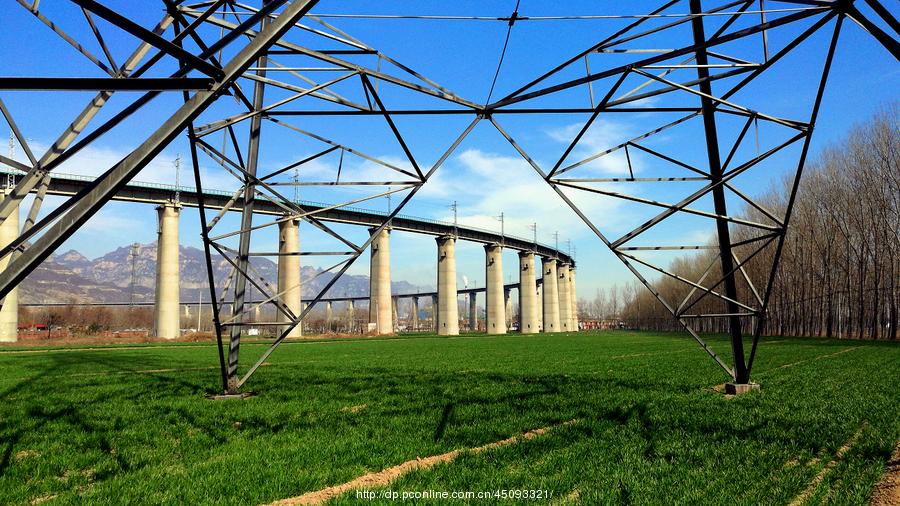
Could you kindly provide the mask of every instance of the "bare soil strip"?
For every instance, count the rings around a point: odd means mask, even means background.
[[[32,350],[0,350],[0,355],[30,354],[49,353],[63,353],[82,352],[103,351],[114,350],[118,351],[125,350],[130,350],[134,351],[158,349],[163,348],[175,348],[179,349],[184,348],[207,348],[211,345],[152,345],[148,346],[108,346],[86,347],[56,348]]]
[[[345,483],[274,502],[269,506],[279,506],[318,505],[351,490],[385,487],[403,475],[415,470],[430,468],[442,463],[449,463],[465,452],[478,453],[536,438],[556,428],[575,424],[579,421],[575,419],[556,425],[532,430],[519,435],[473,448],[454,450],[446,453],[408,461],[398,465],[376,472],[367,474]]]
[[[816,490],[829,471],[836,466],[843,457],[855,444],[868,424],[865,421],[860,427],[837,451],[834,456],[817,474],[809,484],[806,489],[793,499],[788,506],[799,506],[805,503]]]
[[[887,463],[886,469],[882,478],[875,487],[870,502],[870,506],[900,506],[900,441],[899,439],[890,459]]]

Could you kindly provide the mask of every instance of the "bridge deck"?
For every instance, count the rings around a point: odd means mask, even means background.
[[[462,240],[486,244],[499,243],[510,249],[521,251],[533,250],[540,256],[557,258],[564,262],[575,263],[569,255],[550,246],[524,239],[470,226],[455,226],[451,223],[405,215],[396,215],[391,223],[392,229],[435,236],[454,235]],[[194,188],[135,181],[131,181],[118,192],[113,200],[157,204],[173,201],[177,192],[181,204],[187,207],[198,207],[198,194]],[[301,201],[300,205],[321,221],[365,226],[380,226],[387,217],[387,213],[348,206],[329,210],[331,205],[317,202]],[[58,173],[54,172],[47,194],[68,197],[82,190],[93,181],[93,177]],[[204,189],[202,196],[206,207],[219,210],[226,205],[232,197],[232,192]],[[257,198],[254,204],[255,213],[271,215],[284,215],[284,209],[264,198]],[[23,175],[18,171],[4,168],[0,174]],[[242,207],[236,204],[230,211],[240,211]]]

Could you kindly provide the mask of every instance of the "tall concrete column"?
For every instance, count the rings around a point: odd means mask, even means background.
[[[419,324],[419,297],[413,297],[412,300],[411,307],[410,322],[411,330],[415,331],[418,330]]]
[[[391,231],[386,227],[372,239],[370,250],[371,254],[370,261],[370,289],[369,322],[375,324],[375,332],[380,335],[394,333],[392,313],[389,236]],[[370,233],[375,233],[376,229],[370,229]]]
[[[477,294],[473,292],[468,294],[468,316],[469,330],[473,332],[478,331],[477,304]]]
[[[13,288],[7,295],[0,310],[0,342],[16,342],[18,339],[18,288]],[[15,206],[8,217],[0,225],[0,248],[5,247],[19,236],[19,207]],[[12,256],[8,255],[0,261],[0,271],[5,270]],[[4,192],[4,196],[8,194],[13,190],[9,189]]]
[[[301,274],[299,232],[299,219],[287,219],[279,223],[279,255],[277,265],[277,287],[280,303],[287,307],[296,316],[300,315],[304,307],[301,303]],[[302,323],[293,327],[287,337],[293,338],[302,336]],[[277,310],[277,322],[289,322],[290,320],[281,310]],[[283,332],[288,326],[284,326],[279,333]]]
[[[438,297],[436,296],[432,296],[432,320],[433,330],[436,334],[438,331]]]
[[[512,326],[513,311],[511,295],[511,289],[504,288],[504,293],[503,297],[504,301],[505,321],[507,332]]]
[[[451,236],[437,237],[438,253],[438,273],[437,277],[438,295],[438,304],[436,312],[438,326],[437,331],[438,335],[459,335],[458,294],[457,294],[455,248],[455,238]]]
[[[534,258],[534,252],[530,251],[519,251],[520,267],[519,306],[520,319],[519,324],[519,331],[524,334],[537,333],[540,328],[538,304],[538,293],[537,288]]]
[[[348,314],[348,332],[354,332],[356,314],[355,309],[355,301],[351,299],[348,303],[348,306],[347,310]]]
[[[392,297],[392,301],[391,305],[392,309],[392,329],[399,329],[399,297]]]
[[[559,263],[557,270],[557,286],[559,302],[560,324],[560,330],[564,332],[572,331],[571,298],[569,263]]]
[[[538,330],[543,333],[544,323],[542,306],[543,296],[543,284],[539,284],[537,288],[536,293],[536,309],[538,325]]]
[[[325,332],[331,332],[332,330],[333,309],[332,302],[328,300],[325,307]]]
[[[572,331],[579,331],[578,306],[575,277],[576,279],[576,272],[575,267],[573,264],[570,268],[570,290],[571,294],[570,299],[572,306],[571,314],[572,324]]]
[[[498,244],[488,244],[484,246],[486,258],[486,304],[486,333],[491,334],[506,334],[506,318],[505,295],[503,280],[502,257],[502,247]]]
[[[179,246],[179,217],[182,205],[173,203],[167,203],[158,207],[158,230],[155,303],[154,312],[154,332],[155,336],[167,339],[174,339],[180,336],[180,275]]]
[[[543,281],[542,285],[543,297],[543,332],[558,332],[561,330],[560,323],[560,318],[557,277],[557,260],[550,258],[542,258],[542,269]]]

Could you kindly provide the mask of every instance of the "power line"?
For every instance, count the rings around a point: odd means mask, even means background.
[[[609,15],[570,15],[548,16],[516,16],[515,21],[556,21],[579,20],[607,20],[630,19],[663,19],[697,17],[707,17],[764,14],[787,13],[827,9],[827,7],[817,7],[808,7],[736,11],[726,11],[707,13],[635,14]],[[429,15],[400,15],[378,14],[342,14],[330,13],[320,14],[310,14],[319,18],[368,19],[422,20],[471,21],[483,21],[506,22],[512,21],[513,17],[479,16]]]
[[[510,37],[512,27],[518,18],[518,11],[521,0],[517,0],[515,8],[510,18],[508,18],[508,27],[504,43],[490,89],[485,103],[489,104],[494,89],[502,66],[507,49]]]

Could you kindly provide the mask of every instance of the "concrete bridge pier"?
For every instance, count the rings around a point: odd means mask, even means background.
[[[16,342],[18,339],[18,288],[13,288],[7,295],[3,301],[2,309],[0,309],[0,342]],[[5,247],[19,236],[19,210],[17,205],[11,213],[0,225],[0,248]],[[7,255],[0,263],[0,271],[5,270],[10,260],[12,255]],[[2,192],[6,196],[13,190],[9,189]]]
[[[374,323],[376,333],[380,335],[389,334],[394,332],[391,292],[390,258],[390,250],[389,239],[390,229],[386,227],[379,232],[372,240],[370,248],[370,290],[369,323]],[[375,234],[378,229],[372,228],[369,233]]]
[[[505,302],[506,296],[503,281],[502,254],[502,247],[497,243],[484,245],[486,257],[486,283],[485,287],[486,303],[486,333],[491,334],[505,334],[507,330],[506,325],[506,306]],[[471,300],[476,301],[474,292]]]
[[[476,293],[468,293],[468,319],[469,331],[474,332],[478,330],[477,307],[477,298]]]
[[[391,301],[392,313],[392,329],[395,331],[399,330],[399,297],[392,297]]]
[[[348,301],[347,312],[348,323],[347,324],[347,332],[354,332],[355,317],[356,313],[355,308],[355,301],[351,299]]]
[[[418,330],[419,324],[419,297],[413,297],[412,300],[411,310],[410,321],[411,330],[415,331]]]
[[[560,323],[560,316],[557,277],[557,260],[553,258],[542,258],[542,265],[543,281],[542,285],[543,297],[543,332],[558,332],[561,330]]]
[[[332,301],[327,301],[325,308],[325,332],[331,332],[332,330],[333,310]]]
[[[564,332],[569,332],[573,330],[571,327],[572,323],[572,318],[571,311],[572,307],[571,300],[570,275],[570,265],[567,263],[559,263],[557,270],[557,287],[559,300],[560,330]]]
[[[519,323],[519,332],[525,334],[537,333],[540,328],[538,304],[538,295],[535,270],[534,251],[519,251],[520,266],[519,307],[520,318]]]
[[[442,236],[436,238],[438,249],[438,265],[437,282],[438,290],[436,316],[438,335],[459,335],[459,315],[456,276],[455,243],[455,236]]]
[[[505,323],[507,332],[512,327],[513,311],[511,295],[511,289],[504,288],[504,294],[503,294],[505,317],[504,323]]]
[[[438,334],[438,298],[436,295],[432,297],[432,321],[433,331]]]
[[[571,265],[569,270],[570,272],[570,293],[571,291],[570,299],[572,307],[571,314],[572,324],[571,328],[574,332],[579,330],[578,305],[576,287],[576,270],[574,265]]]
[[[543,297],[543,284],[538,285],[536,292],[536,308],[538,327],[538,332],[543,332],[544,324],[542,305]]]
[[[296,317],[302,313],[301,296],[301,275],[299,233],[299,219],[289,218],[279,223],[279,255],[277,265],[277,289],[279,294],[279,301],[288,308]],[[297,324],[290,332],[287,337],[302,337],[302,324]],[[277,310],[277,322],[290,322],[289,318],[279,310]],[[279,333],[284,331],[287,327],[283,327]]]
[[[158,230],[155,303],[154,312],[154,336],[167,339],[174,339],[180,336],[180,271],[179,248],[179,218],[182,207],[179,203],[170,202],[157,207],[158,215]]]

